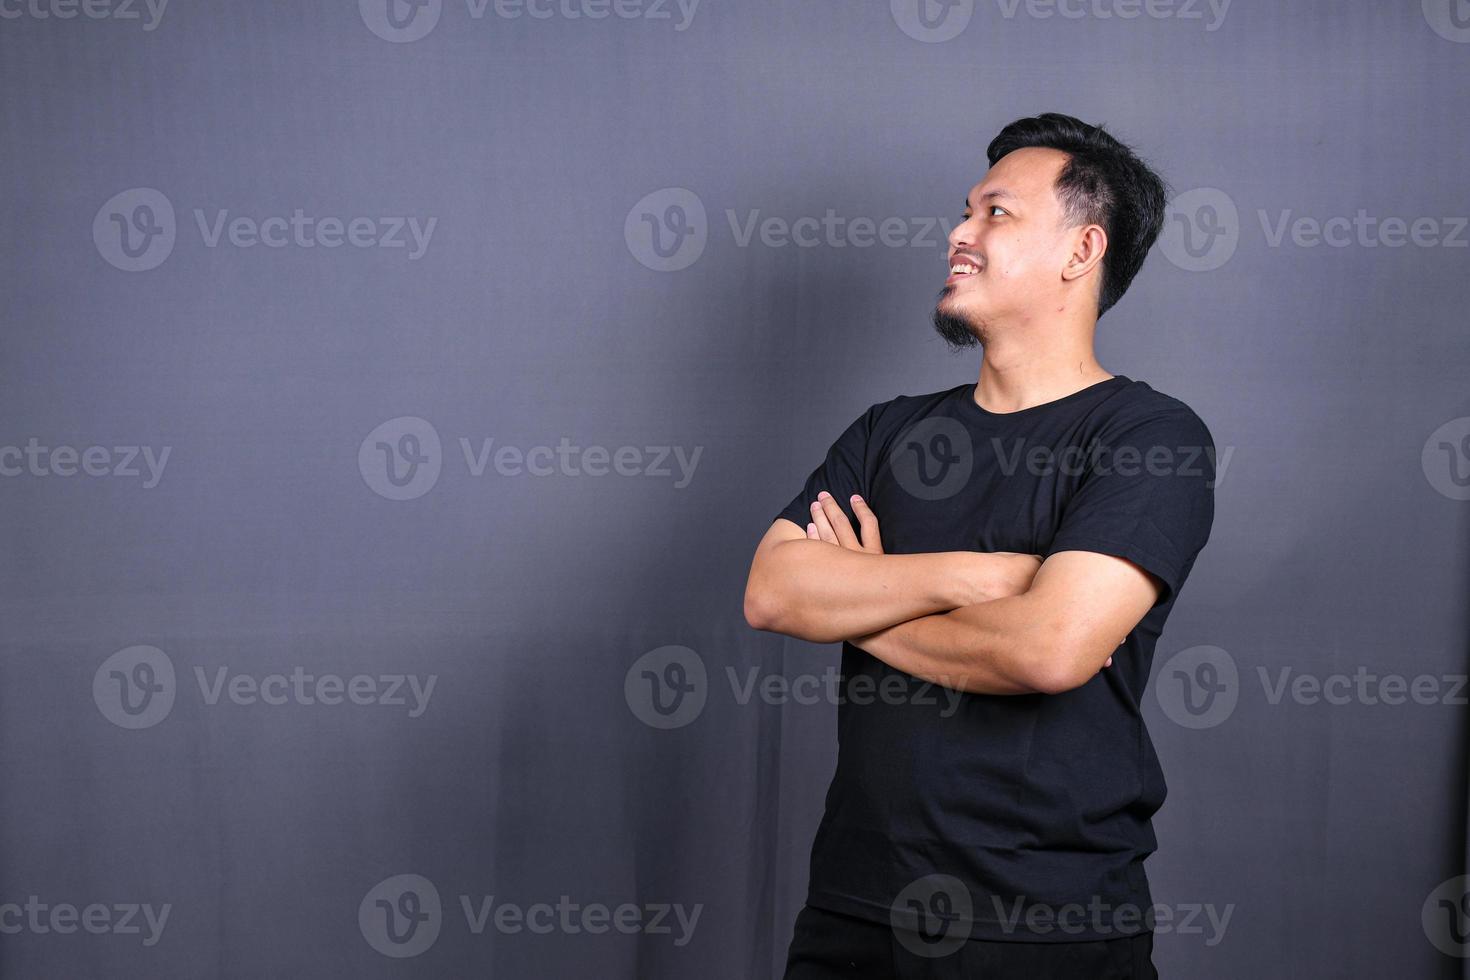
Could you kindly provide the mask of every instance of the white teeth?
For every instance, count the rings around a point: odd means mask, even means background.
[[[978,271],[974,266],[962,263],[958,263],[951,266],[950,270],[952,274],[967,274],[974,273]]]

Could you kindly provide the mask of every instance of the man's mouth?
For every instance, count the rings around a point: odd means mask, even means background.
[[[946,284],[956,282],[967,277],[978,273],[979,268],[972,260],[962,256],[956,256],[951,262],[949,275],[946,280]]]

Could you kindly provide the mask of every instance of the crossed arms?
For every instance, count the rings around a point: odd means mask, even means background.
[[[848,641],[897,670],[953,689],[988,694],[1060,693],[1083,685],[1111,661],[1111,655],[1160,597],[1161,583],[1139,566],[1122,558],[1089,551],[1060,551],[1043,560],[1033,555],[960,551],[895,555],[883,554],[877,517],[858,495],[850,501],[862,535],[856,535],[837,501],[822,491],[807,531],[784,519],[776,520],[756,548],[745,592],[744,613],[750,626],[820,643]]]

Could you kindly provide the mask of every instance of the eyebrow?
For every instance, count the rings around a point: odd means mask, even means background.
[[[993,198],[1004,198],[1014,200],[1020,200],[1013,192],[1003,188],[999,188],[983,193],[980,198],[982,201]],[[971,207],[968,197],[964,201],[964,207],[967,208]]]

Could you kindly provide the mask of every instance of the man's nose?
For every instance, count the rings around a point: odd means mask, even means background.
[[[949,245],[954,249],[959,249],[974,243],[974,238],[972,222],[974,218],[963,221],[950,231],[948,237]]]

